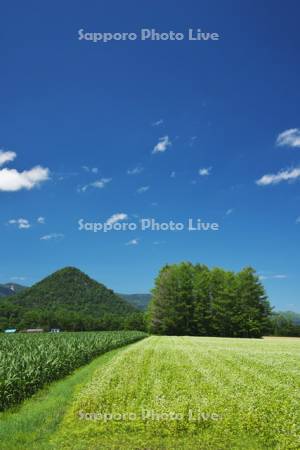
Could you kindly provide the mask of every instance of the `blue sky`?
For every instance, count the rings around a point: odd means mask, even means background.
[[[163,264],[188,260],[236,270],[248,265],[254,266],[262,277],[271,301],[276,308],[300,311],[299,296],[300,281],[299,254],[300,212],[299,26],[300,4],[296,1],[228,1],[144,2],[128,0],[111,3],[98,1],[84,2],[7,2],[2,6],[0,34],[1,47],[0,162],[0,239],[1,251],[0,282],[16,281],[30,285],[55,270],[67,265],[75,266],[119,292],[148,292],[153,285],[153,279]],[[219,232],[128,232],[93,233],[78,231],[78,220],[82,218],[87,222],[105,222],[115,214],[125,214],[130,222],[152,217],[161,222],[172,220],[186,223],[188,217],[221,224]],[[78,29],[89,32],[139,32],[143,28],[153,28],[160,32],[172,30],[186,34],[189,28],[220,33],[219,41],[119,41],[95,43],[78,39]]]

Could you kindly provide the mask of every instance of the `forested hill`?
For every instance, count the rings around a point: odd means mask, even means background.
[[[20,328],[39,326],[45,326],[49,327],[60,326],[65,329],[89,329],[113,327],[118,329],[118,326],[113,324],[112,316],[125,316],[136,313],[138,310],[108,288],[92,279],[76,268],[68,267],[54,273],[33,286],[13,296],[0,300],[1,323],[0,328],[7,326],[16,326]]]

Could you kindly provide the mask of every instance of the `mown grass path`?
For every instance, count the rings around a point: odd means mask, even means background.
[[[4,412],[0,412],[0,449],[11,450],[49,450],[54,448],[50,441],[63,419],[68,408],[76,397],[76,392],[91,381],[94,371],[99,369],[107,364],[119,353],[127,348],[123,347],[109,352],[93,360],[90,364],[78,369],[72,374],[61,380],[52,383],[39,391],[35,395],[18,406]]]
[[[300,340],[250,340],[185,337],[157,337],[153,336],[129,347],[115,355],[108,363],[95,370],[90,381],[79,388],[56,432],[51,437],[50,444],[53,449],[97,450],[108,449],[170,449],[217,450],[252,449],[274,449],[283,450],[300,448],[299,428],[300,414]]]

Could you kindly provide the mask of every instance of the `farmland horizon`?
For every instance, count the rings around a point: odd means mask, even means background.
[[[29,288],[39,282],[44,278],[66,267],[59,267],[52,272],[44,275],[41,279],[37,279],[34,283],[30,284],[26,284],[26,280],[20,279],[14,279],[9,281],[5,280],[0,280],[0,285],[19,285],[22,287]],[[154,278],[153,281],[153,286],[147,291],[142,292],[137,290],[138,289],[124,290],[123,289],[119,290],[115,289],[113,286],[105,285],[111,289],[119,295],[123,295],[127,296],[134,295],[147,295],[151,296],[152,291],[154,287]],[[300,313],[300,307],[298,308],[295,306],[291,306],[289,309],[285,309],[284,311],[288,312],[289,311],[297,314]],[[273,305],[273,310],[278,312],[283,311],[283,308],[277,308]],[[98,278],[93,278],[98,282],[103,283],[103,281],[99,276]],[[86,273],[79,267],[70,266],[83,272]],[[263,283],[265,277],[260,276]]]

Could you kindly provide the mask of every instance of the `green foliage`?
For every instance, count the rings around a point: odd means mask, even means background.
[[[112,291],[75,268],[66,268],[56,272],[33,286],[11,297],[0,301],[0,329],[13,327],[19,329],[42,327],[46,329],[59,328],[69,331],[112,330],[124,329],[124,320],[128,321],[128,316],[132,314],[136,318],[137,309],[122,299]]]
[[[28,334],[6,335],[0,336],[0,411],[29,397],[45,384],[63,377],[82,365],[86,364],[96,356],[144,338],[147,334],[137,331],[118,331],[112,332],[41,334]]]
[[[156,280],[153,292],[153,297],[148,310],[147,319],[150,331],[157,334],[180,335],[200,335],[238,337],[260,337],[270,328],[269,318],[271,308],[262,285],[253,268],[246,268],[238,273],[229,272],[218,268],[210,270],[205,266],[198,264],[182,263],[175,265],[166,265],[160,272]]]
[[[279,312],[277,313],[273,313],[271,317],[271,330],[273,335],[278,336],[289,336],[300,337],[300,323],[299,314],[291,312]]]

